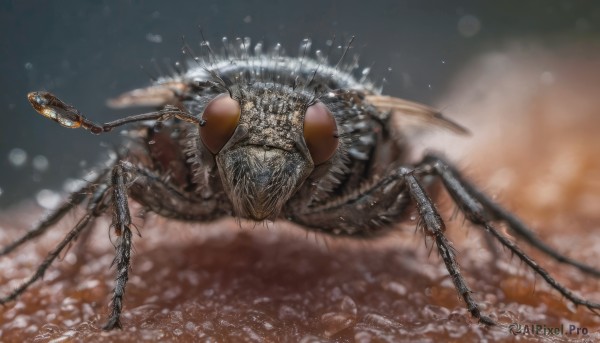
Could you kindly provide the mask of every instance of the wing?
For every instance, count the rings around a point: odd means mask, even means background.
[[[448,129],[458,134],[466,135],[470,133],[467,129],[442,115],[442,113],[428,106],[398,98],[381,95],[366,95],[365,100],[374,106],[379,110],[383,112],[389,111],[392,115],[392,119],[401,127],[410,126],[423,126],[429,124],[434,125]]]
[[[118,109],[123,108],[139,106],[158,107],[164,106],[169,104],[174,105],[178,105],[178,95],[188,91],[189,89],[189,85],[182,82],[173,81],[171,82],[166,82],[149,86],[150,87],[135,89],[127,92],[107,101],[107,105],[112,108]]]

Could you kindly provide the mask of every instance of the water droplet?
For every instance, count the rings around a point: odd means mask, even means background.
[[[254,48],[254,54],[255,56],[259,56],[263,54],[263,44],[262,42],[258,42]]]
[[[358,331],[360,332],[356,332],[354,338],[355,342],[362,343],[366,343],[371,342],[373,341],[373,337],[370,332],[364,331]]]
[[[346,313],[336,312],[330,312],[322,315],[321,318],[321,322],[324,327],[326,336],[330,337],[343,330],[347,328],[353,324],[355,320],[355,316]]]
[[[196,331],[197,326],[193,322],[189,321],[185,324],[185,329],[189,331]]]
[[[247,16],[243,18],[243,22],[247,24],[251,23],[252,21],[252,17],[249,15],[247,15]]]
[[[26,62],[24,66],[26,70],[33,70],[33,64],[29,62]]]
[[[242,42],[242,47],[241,47],[243,52],[244,52],[246,56],[248,56],[249,50],[251,46],[251,38],[249,37],[244,37],[243,41]]]
[[[71,252],[64,257],[64,259],[62,260],[71,265],[75,265],[77,262],[77,255]]]
[[[399,283],[394,281],[390,281],[383,284],[383,288],[386,290],[396,294],[400,296],[405,296],[407,293],[406,287],[403,285]]]
[[[272,55],[276,57],[279,57],[281,53],[282,47],[280,43],[277,43],[272,49]]]
[[[34,334],[38,332],[39,332],[39,327],[37,325],[33,324],[31,325],[30,325],[26,328],[25,328],[24,332],[28,334]]]
[[[327,62],[327,58],[322,51],[323,50],[317,50],[315,51],[315,55],[316,57],[318,62],[322,64],[326,64]]]
[[[28,320],[28,316],[24,315],[20,315],[11,320],[11,327],[15,328],[22,329],[28,326],[29,324]]]
[[[364,323],[367,323],[369,326],[381,328],[385,329],[401,327],[401,325],[393,320],[382,315],[377,314],[373,313],[368,313],[370,314],[365,315],[363,319]]]
[[[146,36],[146,40],[152,43],[162,43],[162,36],[159,34],[147,33]]]
[[[3,190],[4,189],[0,188],[0,196],[2,196],[3,192]]]
[[[34,168],[38,171],[43,172],[47,170],[49,166],[49,162],[47,158],[45,156],[41,155],[36,155],[32,160],[32,164]]]
[[[100,285],[100,281],[99,280],[91,279],[93,280],[88,280],[84,281],[80,284],[79,285],[77,289],[79,290],[94,289]]]
[[[60,204],[61,200],[61,196],[57,193],[53,191],[47,189],[43,189],[36,194],[36,200],[39,205],[47,209],[54,209]]]
[[[169,315],[171,323],[181,323],[183,320],[183,313],[180,311],[175,310],[170,312],[169,311]]]
[[[14,166],[15,167],[21,167],[26,163],[27,159],[27,154],[23,149],[17,148],[13,148],[15,149],[10,150],[8,157],[10,164]]]
[[[356,316],[357,312],[357,308],[356,304],[352,298],[348,296],[344,296],[340,304],[340,308],[343,312],[351,315]]]
[[[78,332],[74,330],[70,330],[63,333],[62,336],[57,339],[53,340],[53,341],[57,342],[64,341],[68,341],[69,339],[74,337],[77,333]],[[76,323],[74,322],[69,321],[65,321],[63,322],[67,323],[71,325],[65,325],[68,327],[72,326]]]
[[[475,36],[479,32],[481,28],[481,24],[480,20],[476,17],[472,15],[465,15],[460,18],[458,22],[458,30],[461,35],[468,38]]]
[[[312,42],[310,39],[306,38],[302,40],[302,41],[299,48],[299,56],[309,55],[312,43]]]

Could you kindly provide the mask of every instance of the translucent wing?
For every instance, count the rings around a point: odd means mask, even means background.
[[[108,106],[115,109],[139,106],[160,107],[168,104],[175,105],[177,104],[177,95],[186,91],[188,87],[185,83],[173,81],[154,85],[144,88],[135,89],[127,92],[107,101]]]
[[[459,134],[470,134],[467,129],[442,115],[442,113],[435,109],[425,105],[393,97],[381,95],[366,95],[365,100],[377,108],[381,111],[390,111],[392,114],[392,120],[401,127],[406,126],[413,126],[436,125],[450,130]]]

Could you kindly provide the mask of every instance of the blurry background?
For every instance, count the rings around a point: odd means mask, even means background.
[[[64,129],[36,114],[26,100],[27,91],[48,90],[79,109],[90,119],[101,122],[140,112],[136,110],[117,111],[106,108],[104,101],[125,91],[149,84],[149,76],[138,67],[142,64],[149,73],[156,74],[153,59],[166,72],[165,61],[174,62],[181,58],[181,35],[185,36],[189,44],[197,48],[200,37],[198,26],[202,26],[206,39],[217,43],[221,37],[247,36],[270,45],[281,42],[289,54],[296,54],[300,40],[311,37],[315,48],[322,48],[335,34],[337,43],[357,36],[350,53],[361,55],[361,66],[372,67],[372,79],[378,83],[385,79],[384,93],[428,103],[451,107],[453,112],[460,112],[460,104],[439,103],[439,99],[446,93],[457,73],[480,54],[504,50],[512,44],[541,46],[551,51],[565,45],[574,45],[592,49],[600,47],[600,5],[593,1],[512,1],[492,2],[470,1],[319,1],[205,1],[171,2],[155,1],[87,2],[74,0],[57,2],[0,0],[0,172],[0,209],[6,209],[26,199],[36,199],[47,205],[53,202],[53,191],[61,190],[66,179],[81,177],[81,169],[98,161],[107,148],[101,145],[118,141],[118,132],[96,137],[85,131]]]

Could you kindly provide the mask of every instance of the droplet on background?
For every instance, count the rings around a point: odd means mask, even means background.
[[[21,167],[26,163],[27,159],[27,154],[23,149],[17,148],[13,148],[15,149],[10,150],[8,157],[10,164],[14,166],[15,167]]]
[[[77,191],[81,189],[86,183],[86,181],[82,179],[67,179],[63,184],[63,190],[68,193],[72,193]]]
[[[479,32],[481,28],[481,24],[480,20],[476,17],[472,15],[464,15],[459,19],[458,24],[458,30],[461,35],[468,38],[475,36]]]
[[[39,205],[47,209],[54,209],[60,204],[61,200],[61,196],[56,192],[47,189],[43,189],[36,194],[36,200]]]
[[[147,33],[146,36],[146,40],[153,43],[162,43],[163,40],[161,35],[159,34]]]
[[[38,156],[33,157],[32,162],[34,169],[38,171],[43,172],[47,170],[49,166],[49,162],[47,158],[45,156],[41,155],[36,155]]]

